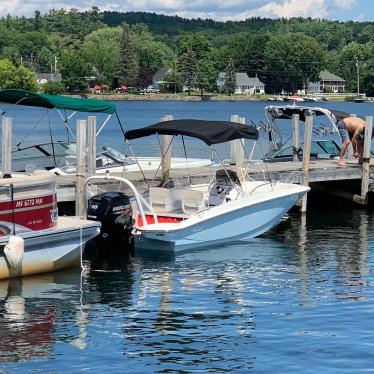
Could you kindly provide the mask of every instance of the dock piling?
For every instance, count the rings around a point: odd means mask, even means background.
[[[301,179],[302,185],[307,186],[309,185],[309,180],[310,158],[311,144],[313,124],[313,116],[307,116],[305,121],[304,140],[303,156],[302,167],[302,177]],[[307,209],[307,194],[302,198],[301,213],[305,213]]]
[[[362,205],[368,205],[368,196],[370,177],[370,168],[371,148],[373,117],[368,115],[366,118],[366,122],[364,135],[364,139],[362,165],[361,196],[354,195],[354,201]]]
[[[8,117],[3,117],[2,122],[2,171],[3,175],[6,174],[10,174],[11,172],[11,163],[12,141],[12,118]]]
[[[161,184],[162,185],[167,181],[170,179],[170,172],[172,152],[172,144],[171,146],[172,136],[170,135],[161,135],[160,137],[161,151],[162,155],[161,168],[162,171]],[[162,118],[161,117],[161,121],[169,121],[174,119],[173,115],[167,115]]]
[[[87,170],[88,176],[90,176],[96,174],[96,116],[88,116],[87,123]]]
[[[76,187],[76,194],[75,211],[76,215],[82,217],[86,215],[84,209],[85,205],[84,198],[84,182],[86,174],[86,158],[87,124],[87,120],[77,120],[76,125],[76,156],[77,160]]]
[[[300,122],[299,118],[299,114],[293,114],[292,117],[292,145],[295,150],[298,150],[300,146],[300,128],[299,126]],[[296,152],[294,152],[293,157],[293,161],[297,162],[300,161]]]

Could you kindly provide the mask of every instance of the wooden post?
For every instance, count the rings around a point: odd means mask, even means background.
[[[170,179],[170,169],[171,163],[172,151],[170,143],[172,140],[172,136],[170,135],[161,135],[160,138],[161,150],[162,156],[161,167],[162,171],[161,184],[162,185],[167,181]],[[173,120],[174,117],[171,115],[166,115],[160,120],[162,121],[166,121]]]
[[[87,168],[88,176],[94,175],[96,172],[96,116],[88,116],[87,127]]]
[[[244,160],[244,155],[245,139],[236,139],[235,141],[234,139],[235,145],[235,165],[238,167],[236,168],[240,168],[243,166]],[[239,117],[238,120],[239,123],[244,124],[245,124],[245,117]]]
[[[8,117],[3,117],[2,122],[2,171],[3,175],[6,174],[10,174],[11,172],[11,163],[12,141],[12,118]]]
[[[87,120],[77,120],[76,125],[76,160],[77,164],[76,171],[76,192],[75,215],[82,217],[85,215],[84,206],[85,208],[84,195],[84,182],[86,170],[86,136]]]
[[[371,146],[371,139],[372,133],[373,117],[367,115],[366,120],[364,140],[363,156],[362,173],[361,196],[363,200],[363,205],[367,205],[368,201],[368,195],[370,176],[370,168]]]
[[[300,145],[300,125],[299,114],[293,114],[292,117],[292,145],[294,148],[295,149],[299,149]],[[300,161],[297,154],[295,152],[293,155],[293,161],[298,162],[296,161]]]
[[[313,124],[313,116],[307,116],[305,121],[304,138],[303,160],[302,161],[302,185],[307,186],[309,185],[309,178],[310,158],[311,144]],[[301,213],[305,213],[307,208],[307,193],[302,199]]]
[[[236,140],[232,140],[231,142],[230,140],[230,165],[236,165],[237,144]],[[231,117],[230,121],[233,122],[240,122],[240,118],[239,115],[231,115]]]

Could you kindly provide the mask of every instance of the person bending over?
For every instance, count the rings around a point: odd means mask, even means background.
[[[365,126],[365,122],[362,118],[358,117],[346,117],[338,121],[337,125],[340,136],[342,140],[342,145],[338,161],[338,166],[345,166],[345,163],[343,159],[344,156],[350,143],[352,143],[353,150],[355,158],[359,160],[359,163],[362,162],[363,144],[363,137]]]

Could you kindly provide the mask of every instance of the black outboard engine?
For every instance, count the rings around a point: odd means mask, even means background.
[[[129,249],[132,250],[132,236],[133,224],[132,209],[129,196],[121,192],[114,191],[112,192],[105,192],[94,196],[88,201],[87,218],[91,220],[100,221],[102,225],[100,234],[98,237],[100,244],[110,241],[117,242],[121,242],[121,248],[123,242],[127,248],[127,244],[129,245]]]

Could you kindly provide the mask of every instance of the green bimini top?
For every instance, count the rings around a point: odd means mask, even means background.
[[[114,103],[102,100],[77,98],[55,95],[51,95],[43,93],[36,93],[24,90],[16,89],[5,89],[0,91],[0,102],[10,103],[12,104],[47,108],[50,109],[56,108],[57,109],[65,109],[82,112],[99,112],[111,114],[116,111],[116,107]]]

